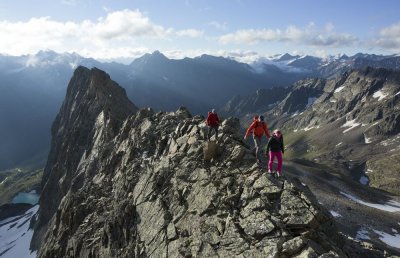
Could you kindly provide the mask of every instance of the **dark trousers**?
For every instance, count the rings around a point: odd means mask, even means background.
[[[207,139],[210,140],[212,136],[212,133],[215,132],[215,139],[218,140],[218,125],[212,125],[214,126],[209,126],[208,128]]]
[[[256,158],[257,162],[261,163],[261,155],[263,155],[259,152],[262,150],[261,143],[262,137],[260,137],[253,135],[253,138],[255,146],[255,150]]]

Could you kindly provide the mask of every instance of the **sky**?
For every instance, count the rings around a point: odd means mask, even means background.
[[[91,57],[101,60],[130,60],[158,50],[170,58],[175,59],[198,56],[205,54],[234,57],[245,62],[251,62],[257,59],[285,53],[325,57],[331,55],[364,53],[388,55],[400,53],[400,0],[200,0],[53,0],[0,0],[0,55],[17,55],[34,54],[41,50],[53,50],[60,53],[74,52],[86,57]]]

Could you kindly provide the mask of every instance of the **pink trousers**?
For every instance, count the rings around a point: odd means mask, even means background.
[[[272,171],[272,168],[273,162],[275,158],[276,157],[278,161],[277,171],[280,173],[282,172],[282,163],[283,165],[282,153],[281,151],[277,152],[269,151],[269,155],[268,170]]]

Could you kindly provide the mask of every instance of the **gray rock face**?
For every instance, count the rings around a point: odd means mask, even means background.
[[[291,256],[308,257],[345,257],[364,252],[342,238],[337,231],[329,214],[320,207],[309,192],[299,192],[298,183],[266,177],[265,172],[253,167],[255,158],[237,135],[238,120],[228,119],[222,123],[216,152],[211,153],[209,159],[204,159],[211,144],[204,144],[205,128],[204,117],[194,117],[184,108],[168,113],[155,113],[150,109],[143,109],[131,114],[137,109],[130,103],[125,101],[122,89],[111,106],[106,105],[106,94],[96,98],[98,92],[118,92],[111,81],[101,71],[79,68],[71,81],[66,99],[53,128],[53,144],[44,179],[39,218],[35,233],[39,237],[44,233],[38,252],[38,257],[287,257]],[[104,79],[98,81],[97,75]]]
[[[290,92],[290,88],[277,87],[269,89],[259,89],[255,93],[245,97],[236,96],[231,99],[219,110],[221,114],[229,116],[233,116],[240,117],[249,113],[256,113],[263,112],[268,109],[274,106],[278,102],[283,100],[286,95]]]
[[[285,134],[296,133],[307,139],[295,142],[291,147],[296,154],[308,152],[314,155],[310,157],[320,160],[330,160],[343,163],[350,162],[361,167],[365,167],[364,171],[382,171],[378,173],[372,173],[368,174],[370,185],[399,195],[399,167],[394,165],[399,158],[395,151],[400,145],[400,139],[398,135],[400,131],[400,71],[372,68],[366,68],[362,70],[349,72],[338,78],[326,81],[313,79],[301,81],[281,103],[267,113],[266,118],[277,128],[282,128]],[[315,96],[311,105],[304,105],[311,96]]]
[[[32,246],[37,247],[43,234],[46,230],[49,221],[54,215],[64,195],[72,188],[80,187],[83,183],[83,173],[95,173],[95,167],[88,168],[81,159],[93,152],[95,147],[113,138],[124,119],[138,109],[127,99],[124,90],[111,80],[107,74],[95,68],[91,70],[83,67],[78,67],[68,85],[67,96],[52,126],[52,144],[46,167],[44,171],[42,182],[42,194],[39,202],[41,208],[39,214],[37,226],[33,239],[39,242],[32,241]],[[111,146],[102,146],[106,148]]]
[[[334,80],[324,81],[313,79],[308,83],[305,81],[299,82],[299,86],[294,88],[287,98],[294,94],[301,96],[300,89],[304,89],[301,98],[304,104],[312,94],[306,92],[314,91],[315,99],[312,105],[304,105],[298,109],[294,108],[290,109],[285,107],[296,104],[298,101],[284,101],[270,113],[280,116],[285,113],[292,115],[296,110],[304,113],[289,120],[286,126],[296,129],[328,124],[341,119],[345,119],[344,122],[353,121],[360,125],[369,125],[365,132],[366,137],[378,137],[384,135],[393,135],[400,132],[400,127],[398,107],[400,87],[400,73],[396,71],[381,69],[367,68],[363,70],[350,72]]]

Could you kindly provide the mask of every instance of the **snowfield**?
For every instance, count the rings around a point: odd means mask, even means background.
[[[344,192],[340,192],[340,193],[353,201],[366,206],[385,211],[392,212],[400,212],[400,203],[393,200],[390,201],[385,204],[380,204],[370,203],[362,200],[350,194]]]
[[[392,235],[393,234],[388,234],[388,233],[376,230],[373,231],[380,236],[379,239],[383,242],[388,245],[396,248],[400,248],[400,234],[396,234]]]
[[[36,258],[36,252],[31,252],[29,248],[33,233],[33,229],[29,229],[30,219],[37,213],[39,206],[38,204],[30,209],[23,215],[10,218],[0,221],[0,254],[1,258]]]

